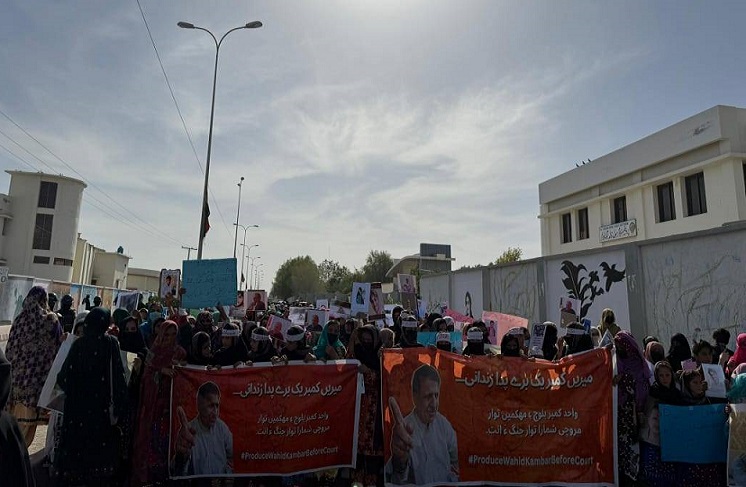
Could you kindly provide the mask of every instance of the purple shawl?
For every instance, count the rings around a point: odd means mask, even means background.
[[[626,374],[634,381],[635,395],[635,400],[638,412],[643,411],[648,396],[651,373],[640,348],[632,334],[622,329],[614,338],[615,346],[619,349],[626,351],[626,358],[621,358],[617,353],[617,365],[618,375]],[[624,404],[628,398],[627,392],[623,387],[619,387],[619,405]]]

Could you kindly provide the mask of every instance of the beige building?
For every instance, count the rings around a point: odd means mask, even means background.
[[[77,235],[83,191],[86,187],[85,183],[76,179],[60,175],[18,171],[6,171],[11,177],[8,195],[0,195],[0,224],[2,228],[0,235],[0,262],[8,266],[11,274],[63,281],[71,281],[77,240]]]
[[[539,185],[542,254],[547,256],[710,229],[746,219],[746,109],[724,106],[716,106],[584,165],[544,182]]]
[[[130,267],[128,271],[127,282],[127,288],[132,290],[147,291],[158,293],[160,288],[159,282],[160,276],[160,270],[154,270]]]

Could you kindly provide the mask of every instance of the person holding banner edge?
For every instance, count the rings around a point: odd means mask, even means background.
[[[459,482],[458,449],[456,432],[448,420],[438,411],[439,404],[441,380],[437,369],[429,365],[422,365],[412,374],[412,393],[414,408],[405,419],[395,398],[389,397],[389,405],[395,422],[391,442],[391,458],[385,466],[385,477],[387,481],[397,485],[418,484],[416,485],[444,482]]]

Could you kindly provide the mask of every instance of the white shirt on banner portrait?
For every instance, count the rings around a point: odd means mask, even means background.
[[[198,418],[194,418],[188,425],[196,431],[195,438],[195,445],[191,450],[191,454],[188,460],[177,474],[181,476],[192,475],[210,475],[229,474],[233,473],[230,467],[233,457],[233,437],[227,425],[219,418],[211,429],[202,425]]]
[[[456,432],[448,420],[441,414],[437,412],[433,422],[429,425],[424,424],[413,412],[404,418],[404,423],[414,431],[411,436],[414,445],[409,455],[407,468],[400,472],[395,471],[391,459],[386,465],[386,477],[390,479],[391,483],[398,485],[407,485],[411,484],[420,485],[445,482],[458,482],[458,477],[456,473],[458,466],[458,452]]]

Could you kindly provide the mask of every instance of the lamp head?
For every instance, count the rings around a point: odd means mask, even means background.
[[[253,21],[248,23],[243,27],[250,29],[259,28],[263,26],[262,22],[260,21]]]
[[[187,22],[181,21],[177,23],[177,25],[178,27],[188,29],[193,29],[195,28],[194,24]]]

